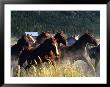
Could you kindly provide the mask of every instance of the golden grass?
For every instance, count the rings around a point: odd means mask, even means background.
[[[39,67],[32,65],[30,69],[26,70],[24,69],[20,70],[20,66],[18,64],[17,68],[18,66],[17,71],[17,77],[85,77],[84,73],[76,70],[74,67],[75,66],[68,61],[67,61],[63,64],[59,64],[61,65],[55,64],[55,68],[53,65],[45,63],[44,64],[43,62],[41,67]]]

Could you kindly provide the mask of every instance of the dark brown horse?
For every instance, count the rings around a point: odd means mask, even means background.
[[[59,47],[60,47],[60,43],[61,43],[66,46],[66,40],[64,36],[63,37],[62,33],[58,33],[56,34],[55,34],[54,38],[56,39]]]
[[[34,60],[36,61],[39,66],[41,63],[40,58],[42,61],[43,62],[48,62],[48,61],[45,57],[46,55],[50,56],[50,59],[52,63],[54,61],[50,53],[52,50],[54,52],[57,57],[56,46],[56,41],[52,38],[48,38],[50,39],[47,39],[43,42],[45,43],[40,44],[37,48],[30,50],[23,50],[23,51],[20,56],[19,59],[18,64],[22,67],[26,60],[27,60],[29,68],[31,66],[30,62],[31,64],[31,60],[33,65],[35,63]]]
[[[13,59],[14,58],[18,58],[20,54],[24,48],[24,46],[28,43],[26,39],[26,35],[22,35],[21,37],[17,42],[17,44],[13,45],[11,48],[11,58]]]
[[[93,72],[95,73],[95,70],[90,60],[89,56],[86,55],[88,54],[86,50],[86,45],[87,43],[92,44],[96,46],[97,46],[97,42],[96,41],[93,37],[93,36],[87,33],[86,33],[80,37],[75,43],[75,44],[72,45],[66,48],[64,48],[62,49],[63,55],[63,59],[66,60],[67,59],[68,60],[69,59],[71,61],[78,60],[82,60],[86,62],[90,67]]]
[[[55,38],[58,44],[58,54],[59,54],[56,58],[56,60],[57,58],[60,65],[61,61],[62,56],[60,44],[64,44],[62,45],[66,46],[66,40],[62,34],[60,31],[60,33],[58,32],[59,33],[55,34],[54,38]]]

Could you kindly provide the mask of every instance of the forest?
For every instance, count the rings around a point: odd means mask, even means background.
[[[69,36],[73,35],[74,34],[80,34],[85,32],[89,32],[97,35],[100,35],[100,11],[11,11],[11,35],[15,36],[19,36],[23,34],[25,32],[37,32],[41,33],[43,31],[51,31],[53,33],[60,32],[58,31],[63,31]]]

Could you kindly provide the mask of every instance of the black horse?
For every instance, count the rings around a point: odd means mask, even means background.
[[[99,45],[90,49],[89,50],[89,55],[92,60],[92,57],[95,61],[95,67],[97,67],[97,65],[100,59],[100,43]]]
[[[35,64],[34,59],[36,61],[39,66],[41,64],[41,60],[43,62],[48,62],[48,58],[47,60],[45,56],[48,55],[50,55],[50,52],[53,51],[57,57],[56,48],[56,44],[55,46],[56,42],[53,38],[48,38],[50,39],[47,39],[43,42],[45,43],[40,44],[37,48],[30,50],[23,50],[23,51],[20,56],[19,58],[18,65],[20,65],[20,67],[23,67],[23,65],[27,59],[28,65],[28,69],[31,65]],[[53,61],[51,57],[50,56],[50,60],[52,60],[51,62],[53,62]]]
[[[13,57],[15,60],[15,58],[19,59],[18,58],[24,48],[25,45],[27,44],[26,35],[22,35],[22,36],[17,42],[17,44],[13,45],[11,48],[11,57],[13,61]]]
[[[86,48],[86,44],[88,43],[91,44],[95,44],[93,45],[97,46],[97,44],[96,40],[92,37],[93,36],[87,33],[86,33],[80,37],[75,43],[75,44],[72,45],[68,47],[62,49],[63,54],[63,58],[64,60],[68,58],[71,58],[68,60],[72,61],[77,60],[82,60],[86,62],[90,67],[93,71],[95,74],[95,70],[90,60],[87,56],[88,52],[87,54]]]
[[[60,43],[61,43],[66,46],[66,40],[63,35],[60,34],[62,33],[57,32],[59,33],[55,34],[54,38],[56,39],[59,47],[60,47]]]

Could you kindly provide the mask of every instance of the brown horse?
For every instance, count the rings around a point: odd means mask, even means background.
[[[85,61],[90,67],[92,71],[93,69],[94,74],[95,72],[95,70],[90,60],[91,59],[87,57],[87,53],[88,54],[86,50],[86,45],[87,43],[92,44],[96,46],[97,46],[97,42],[96,41],[93,37],[93,36],[87,33],[86,33],[80,37],[75,43],[75,44],[72,45],[68,47],[62,49],[63,55],[63,59],[66,60],[67,59],[68,60],[69,59],[71,61],[78,60],[82,60]]]
[[[38,58],[41,58],[42,62],[48,62],[48,61],[45,57],[47,54],[49,56],[52,63],[53,65],[54,59],[53,61],[54,57],[53,59],[52,55],[50,55],[51,51],[53,51],[57,57],[56,47],[56,43],[57,44],[55,40],[52,38],[48,38],[50,39],[47,39],[43,42],[45,43],[40,44],[37,48],[30,50],[25,50],[27,49],[23,50],[23,51],[20,56],[19,59],[19,61],[18,62],[21,67],[22,67],[26,60],[27,60],[29,68],[31,66],[30,62],[31,64],[31,60],[33,65],[35,63],[34,60],[36,60],[37,64],[40,65],[41,63],[40,59]]]
[[[66,46],[66,40],[63,35],[65,34],[61,32],[60,33],[58,32],[59,33],[55,34],[54,38],[55,38],[58,44],[58,49],[57,47],[58,51],[57,49],[58,55],[56,58],[57,59],[59,64],[61,63],[62,54],[61,49],[61,48],[60,44],[64,44],[62,45]]]

